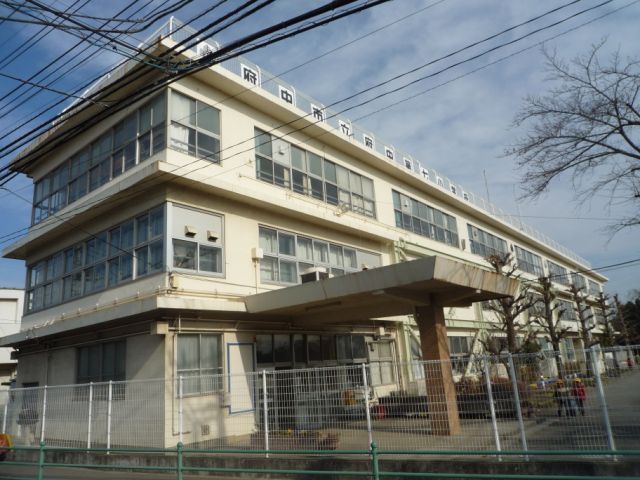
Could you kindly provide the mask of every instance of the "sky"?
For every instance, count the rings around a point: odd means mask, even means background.
[[[604,60],[618,49],[623,57],[638,57],[639,0],[601,0],[555,1],[395,0],[248,54],[249,58],[267,71],[278,75],[301,91],[327,105],[571,2],[556,12],[494,38],[334,108],[339,110],[389,91],[405,83],[415,81],[413,85],[344,113],[358,124],[432,168],[493,203],[587,259],[595,269],[640,258],[640,228],[612,235],[610,221],[625,214],[625,207],[603,195],[593,195],[589,201],[576,203],[574,187],[568,177],[552,183],[548,193],[534,201],[521,199],[520,176],[515,159],[505,155],[505,150],[527,130],[513,127],[513,120],[527,95],[542,95],[555,85],[546,70],[541,44],[568,61],[589,51],[591,45],[605,40]],[[54,30],[30,49],[17,55],[39,27],[10,20],[0,23],[0,99],[0,149],[24,135],[26,127],[18,127],[35,112],[62,99],[59,93],[34,88],[16,100],[16,81],[8,77],[28,78],[79,41],[67,31]],[[68,93],[122,59],[122,47],[90,48],[85,52],[75,49],[53,69],[35,76],[33,82],[50,84],[50,88]],[[19,176],[0,191],[0,248],[5,249],[30,224],[31,179]],[[222,44],[324,3],[307,0],[278,0],[260,12],[213,37]],[[640,264],[602,271],[610,279],[605,290],[626,299],[633,289],[640,289]],[[195,1],[173,14],[197,29],[215,20],[223,10],[201,14],[213,2]],[[24,287],[25,267],[22,261],[2,259],[0,263],[0,287]],[[112,17],[129,2],[88,2],[79,12],[86,15]],[[165,20],[167,16],[145,31],[122,38],[131,43],[140,42]],[[513,40],[511,44],[437,74],[439,70]],[[61,9],[72,7],[72,0],[49,1],[45,3]],[[38,119],[47,120],[70,102],[66,100]],[[86,56],[86,60],[76,68],[64,70]],[[9,9],[0,6],[0,17],[8,17]],[[0,166],[6,165],[13,155],[0,158]],[[227,10],[241,3],[233,0],[226,5]],[[145,9],[133,17],[144,17]]]

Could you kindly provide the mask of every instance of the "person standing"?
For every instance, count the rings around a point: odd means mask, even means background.
[[[586,399],[586,390],[583,381],[579,378],[575,379],[571,394],[576,403],[579,411],[583,417],[585,414],[584,404]]]
[[[568,407],[568,390],[562,380],[558,380],[555,385],[554,397],[557,403],[557,413],[558,417],[561,417],[564,410],[566,410],[567,416],[569,415]]]

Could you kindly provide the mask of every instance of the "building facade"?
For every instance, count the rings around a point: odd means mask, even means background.
[[[0,336],[3,337],[18,333],[24,308],[24,292],[22,289],[0,288]],[[0,348],[0,385],[10,385],[15,378],[17,361],[11,357],[12,349],[8,347],[6,348]]]
[[[34,178],[33,224],[28,234],[3,252],[6,257],[24,259],[28,266],[22,331],[2,341],[17,350],[19,386],[35,386],[184,377],[184,392],[195,406],[199,392],[229,388],[222,383],[209,386],[188,378],[201,375],[367,363],[377,366],[373,386],[381,391],[410,372],[384,367],[421,358],[420,330],[401,302],[417,301],[406,292],[388,288],[371,291],[372,298],[384,295],[395,297],[392,310],[383,303],[356,304],[349,309],[302,300],[298,309],[262,309],[251,299],[282,289],[304,296],[308,290],[295,289],[305,272],[321,277],[344,278],[344,289],[362,273],[431,256],[488,271],[487,255],[511,253],[525,279],[533,281],[540,275],[557,275],[555,286],[568,303],[568,275],[585,285],[585,301],[592,304],[606,279],[590,270],[586,261],[498,211],[458,185],[305,96],[242,58],[199,71],[95,123],[96,106],[74,117],[72,107],[56,125],[53,134],[83,124],[74,137],[57,145],[51,134],[38,140],[13,162],[13,168]],[[477,302],[457,302],[452,296],[444,311],[450,354],[457,357],[478,350],[482,338],[497,334],[494,318]],[[568,317],[567,322],[575,332],[566,344],[567,353],[580,346],[577,323]],[[170,32],[153,46],[160,52],[175,44]],[[122,83],[116,94],[125,100],[137,85]],[[197,58],[198,51],[184,50],[183,59]]]

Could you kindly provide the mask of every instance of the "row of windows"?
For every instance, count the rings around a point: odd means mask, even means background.
[[[459,240],[456,219],[452,216],[396,191],[392,191],[396,226],[405,230],[411,231],[419,235],[450,245],[457,247],[459,246]]]
[[[53,255],[30,267],[27,272],[27,299],[25,307],[28,313],[48,307],[162,270],[164,254],[164,207],[158,207],[126,221],[119,225],[97,234],[86,240]]]
[[[258,179],[317,199],[321,201],[348,209],[365,216],[376,218],[374,189],[372,180],[312,153],[306,151],[274,137],[263,131],[256,129],[255,143],[256,153],[256,175]]]
[[[494,235],[469,224],[467,224],[471,250],[472,253],[479,255],[485,258],[492,256],[505,256],[508,252],[506,241]]]
[[[32,224],[36,224],[68,205],[120,175],[165,148],[165,121],[166,115],[165,96],[163,94],[153,99],[124,119],[88,146],[84,148],[47,175],[35,183],[32,219]]]
[[[261,280],[265,282],[274,282],[294,284],[300,282],[300,275],[309,268],[321,266],[327,268],[327,272],[337,276],[358,271],[364,268],[376,267],[381,265],[381,259],[379,255],[369,253],[344,246],[287,232],[264,227],[260,227],[259,232],[260,248],[264,251],[264,256],[260,263],[261,275]]]

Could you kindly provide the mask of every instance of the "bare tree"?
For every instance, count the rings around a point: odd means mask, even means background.
[[[498,327],[506,336],[506,345],[502,345],[495,337],[490,337],[484,340],[480,340],[485,350],[491,354],[498,355],[505,349],[510,353],[521,353],[535,336],[529,326],[529,322],[521,315],[530,308],[533,303],[529,292],[530,286],[525,282],[520,282],[519,292],[513,297],[506,297],[489,301],[485,304],[488,310],[494,313],[498,321]],[[510,278],[521,279],[517,273],[517,266],[512,260],[511,253],[502,255],[491,255],[486,259],[491,265],[496,273],[504,275]],[[518,337],[522,338],[522,342],[518,343]]]
[[[537,283],[532,288],[534,295],[535,302],[530,312],[530,320],[532,324],[540,328],[546,338],[552,345],[553,349],[556,353],[555,358],[558,375],[563,376],[563,367],[561,359],[559,356],[561,341],[568,335],[571,329],[562,326],[562,321],[566,314],[563,308],[560,307],[557,301],[557,294],[552,284],[551,280],[548,276],[539,278]]]
[[[578,202],[588,200],[597,192],[609,195],[609,206],[631,205],[633,213],[611,224],[614,232],[627,227],[640,225],[640,62],[636,59],[623,59],[618,51],[605,63],[601,63],[603,42],[593,46],[588,54],[567,63],[554,52],[545,51],[549,79],[557,85],[544,96],[528,96],[513,122],[516,127],[527,126],[528,133],[507,150],[507,154],[515,157],[523,172],[521,184],[525,192],[523,197],[536,198],[548,189],[552,181],[567,174],[572,179]]]
[[[587,349],[599,342],[593,338],[592,332],[596,327],[595,322],[592,322],[593,318],[590,306],[586,304],[583,293],[584,289],[583,287],[578,287],[576,284],[572,283],[569,288],[575,306],[576,314],[578,320],[579,334],[583,343],[583,348]]]
[[[612,311],[609,300],[609,296],[601,292],[600,292],[595,301],[596,307],[596,319],[600,326],[602,332],[599,336],[599,343],[604,347],[613,347],[616,343],[616,334],[612,324],[614,314]]]

